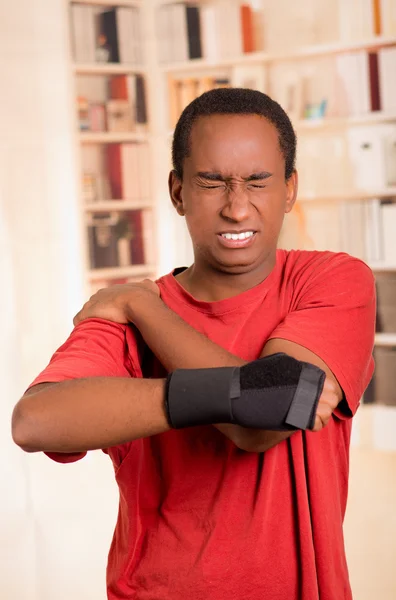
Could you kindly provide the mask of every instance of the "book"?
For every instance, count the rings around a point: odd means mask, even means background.
[[[381,228],[381,201],[377,198],[373,198],[364,201],[365,221],[364,232],[365,230],[365,256],[368,263],[377,263],[383,261],[383,238]]]
[[[185,8],[186,12],[187,29],[188,47],[188,51],[189,59],[194,59],[202,57],[201,37],[200,25],[200,21],[199,8],[196,6],[191,6],[187,5]]]
[[[388,201],[383,201],[381,204],[381,225],[382,233],[383,255],[383,261],[387,264],[396,266],[396,202]],[[396,294],[395,296],[395,307],[396,305]],[[394,331],[396,334],[396,326]]]
[[[93,63],[95,60],[95,51],[96,47],[95,38],[95,28],[94,11],[93,7],[76,4],[72,4],[70,8],[71,13],[71,38],[74,60],[79,63]]]
[[[370,105],[371,111],[377,111],[381,110],[380,86],[379,83],[379,75],[378,52],[371,52],[368,54],[369,74],[370,98]]]
[[[336,57],[336,72],[338,95],[338,104],[340,111],[340,116],[355,116],[369,113],[371,108],[369,59],[366,51],[360,51],[341,55]]]
[[[102,268],[118,267],[118,258],[117,237],[115,228],[119,219],[116,213],[99,213],[87,215],[88,229],[89,256],[91,269]]]
[[[101,13],[99,19],[101,34],[105,36],[108,49],[109,49],[109,62],[119,63],[120,61],[119,45],[117,23],[117,8],[112,8]]]
[[[201,33],[202,49],[203,55],[207,61],[217,61],[220,57],[220,49],[218,37],[218,27],[221,22],[219,18],[219,12],[215,5],[204,5],[200,8],[201,26]]]
[[[232,70],[232,86],[235,87],[254,89],[265,93],[267,88],[267,71],[264,65],[257,64],[259,65],[235,65]]]
[[[151,191],[149,185],[149,164],[150,162],[148,144],[144,143],[125,143],[123,144],[109,144],[106,148],[106,163],[111,195],[112,199],[139,200],[147,200],[150,196]]]
[[[396,147],[394,146],[396,141],[396,125],[388,124],[379,124],[375,126],[356,126],[350,129],[347,133],[350,163],[352,168],[353,178],[353,185],[355,189],[372,190],[385,188],[393,184],[396,179]]]
[[[339,205],[340,215],[341,243],[342,252],[343,251],[362,260],[366,260],[366,236],[365,232],[366,224],[365,200],[362,200],[341,202]]]
[[[240,7],[240,16],[242,31],[242,49],[244,53],[254,52],[256,49],[254,41],[253,12],[251,6],[243,3]]]
[[[396,5],[395,0],[380,0],[380,4],[381,24],[382,35],[386,37],[390,37],[396,35]]]
[[[135,125],[146,125],[148,120],[147,113],[146,93],[145,84],[145,80],[143,76],[139,74],[135,75],[122,75],[111,77],[109,84],[109,94],[111,99],[129,101],[131,112],[133,119],[133,129],[135,129]]]
[[[379,84],[382,109],[385,112],[392,112],[396,110],[396,47],[390,47],[388,48],[383,48],[378,51]]]
[[[146,264],[144,242],[143,215],[143,210],[136,210],[134,211],[128,211],[127,216],[131,233],[130,242],[130,249],[132,260],[132,264],[136,265],[141,264]]]
[[[108,132],[122,132],[133,131],[135,122],[134,122],[131,103],[127,100],[109,100],[106,104],[107,128]]]

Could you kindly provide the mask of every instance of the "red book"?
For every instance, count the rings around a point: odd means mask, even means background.
[[[242,31],[242,45],[244,53],[255,52],[253,21],[253,15],[251,7],[248,5],[240,5],[240,12]]]
[[[118,76],[114,76],[110,78],[109,86],[110,98],[120,100],[130,100],[129,93],[129,87],[128,76],[124,75],[120,75]]]
[[[108,178],[110,187],[111,198],[116,199],[122,199],[123,197],[122,173],[121,150],[121,144],[110,144],[106,146],[106,157]]]
[[[368,54],[369,66],[369,73],[370,95],[371,111],[377,111],[381,110],[380,90],[379,85],[379,77],[378,56],[377,52],[372,52]]]
[[[146,260],[144,249],[143,220],[142,222],[142,210],[137,210],[128,212],[128,218],[130,222],[131,228],[132,237],[130,241],[130,245],[132,261],[132,264],[135,265],[145,264]]]

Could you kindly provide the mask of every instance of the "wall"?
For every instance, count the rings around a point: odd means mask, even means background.
[[[10,435],[10,417],[13,406],[31,380],[46,364],[52,353],[71,331],[73,316],[81,306],[83,293],[79,220],[77,206],[71,79],[69,70],[66,3],[62,0],[17,0],[0,4],[0,66],[2,89],[0,120],[0,370],[2,389],[0,407],[0,597],[5,600],[65,600],[71,597],[98,600],[105,597],[105,565],[117,507],[117,493],[108,459],[97,452],[77,466],[60,466],[39,455],[26,455],[13,444]]]

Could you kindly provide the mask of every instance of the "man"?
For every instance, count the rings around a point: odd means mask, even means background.
[[[113,460],[120,492],[120,511],[109,557],[107,577],[109,599],[280,600],[338,600],[351,598],[343,541],[342,524],[346,506],[351,418],[372,375],[375,304],[373,275],[365,264],[344,254],[276,250],[284,215],[292,209],[297,195],[296,140],[290,120],[278,104],[257,91],[221,88],[204,94],[185,109],[176,127],[173,144],[174,169],[169,176],[170,197],[178,213],[186,219],[194,249],[194,264],[154,281],[109,288],[94,295],[75,319],[75,329],[13,411],[13,439],[26,451],[43,451],[58,462],[71,462],[83,457],[87,450],[102,448]]]

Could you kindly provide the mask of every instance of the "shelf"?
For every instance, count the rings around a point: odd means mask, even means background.
[[[91,270],[87,273],[90,281],[110,279],[114,279],[132,277],[137,277],[151,275],[156,273],[156,267],[153,265],[131,265],[133,266],[96,269]]]
[[[375,338],[375,345],[380,346],[396,346],[396,333],[376,333]]]
[[[107,201],[103,201],[84,205],[84,212],[99,212],[122,211],[135,210],[153,208],[153,205],[151,201],[147,200],[125,201],[127,200],[111,200]]]
[[[344,193],[337,193],[329,195],[323,194],[324,195],[314,194],[307,194],[301,193],[301,196],[298,197],[298,201],[303,202],[322,202],[362,200],[376,198],[396,198],[396,186],[387,188],[374,190],[360,190],[348,191]]]
[[[396,113],[384,113],[379,111],[357,116],[353,116],[341,118],[304,119],[294,123],[295,129],[299,131],[308,131],[334,128],[335,129],[364,124],[372,124],[396,121]]]
[[[391,264],[383,262],[367,262],[368,266],[370,267],[372,271],[377,272],[396,272],[396,264]]]
[[[97,143],[104,143],[102,144],[111,143],[134,142],[147,142],[149,137],[147,133],[127,132],[79,132],[79,138],[82,143],[90,144]]]
[[[249,65],[257,63],[270,63],[285,62],[330,55],[335,54],[340,54],[353,51],[377,49],[383,47],[396,45],[396,37],[385,37],[379,36],[356,42],[351,43],[333,42],[335,43],[303,47],[283,54],[259,52],[249,53],[232,58],[215,61],[211,61],[204,59],[193,59],[188,61],[177,63],[170,63],[162,65],[163,72],[178,72],[187,71],[191,72],[198,70],[231,67],[235,65]]]
[[[142,0],[70,0],[70,4],[78,4],[102,6],[109,6],[107,7],[115,6],[138,7],[142,7]]]
[[[96,75],[110,75],[134,73],[142,74],[146,72],[145,67],[138,65],[115,63],[74,63],[73,67],[75,74]]]

